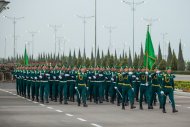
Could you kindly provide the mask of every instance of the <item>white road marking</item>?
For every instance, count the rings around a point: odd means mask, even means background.
[[[16,97],[16,94],[12,94],[15,95]]]
[[[38,104],[41,106],[46,106],[43,104]]]
[[[36,103],[35,104],[39,102],[32,101],[34,102],[32,103]]]
[[[74,115],[70,114],[65,114],[68,116],[72,117]]]
[[[190,107],[186,107],[189,108],[190,110]]]
[[[54,109],[51,107],[46,107],[49,109]]]
[[[64,111],[58,110],[55,111],[59,112],[63,112]]]
[[[87,120],[80,118],[76,118],[79,120],[83,122],[87,121]]]
[[[103,127],[99,125],[94,123],[92,123],[90,124],[96,127]]]
[[[175,105],[179,107],[182,105]]]
[[[27,99],[27,101],[32,101],[29,99]]]

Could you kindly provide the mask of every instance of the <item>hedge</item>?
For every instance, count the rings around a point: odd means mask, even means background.
[[[175,87],[176,89],[187,90],[189,91],[190,89],[190,81],[175,81]]]

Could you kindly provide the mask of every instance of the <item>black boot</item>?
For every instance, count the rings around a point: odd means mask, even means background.
[[[81,103],[79,99],[78,104],[78,106],[80,106],[80,102]]]
[[[84,102],[83,107],[87,107],[89,106],[85,103]]]
[[[165,106],[164,106],[162,110],[163,113],[166,113]]]
[[[122,103],[122,110],[125,110],[125,105],[126,104]]]
[[[64,104],[68,104],[68,103],[65,99]]]
[[[140,110],[143,110],[143,107],[141,103],[140,106]]]
[[[131,109],[133,109],[137,107],[133,105],[135,104],[131,104]]]
[[[173,113],[177,112],[179,111],[174,108],[173,109]]]

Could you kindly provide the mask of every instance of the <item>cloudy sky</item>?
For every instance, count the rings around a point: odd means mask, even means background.
[[[24,16],[24,18],[16,22],[16,34],[17,38],[16,45],[16,50],[18,54],[22,54],[24,51],[24,46],[26,42],[31,42],[31,35],[26,31],[38,31],[34,38],[34,53],[36,57],[39,52],[54,52],[54,33],[53,29],[48,27],[48,24],[57,25],[62,25],[63,27],[58,29],[57,36],[65,38],[65,48],[64,48],[64,44],[61,44],[61,53],[65,49],[65,54],[69,54],[69,50],[79,49],[83,49],[83,21],[75,15],[88,16],[94,16],[94,0],[10,0],[9,9],[0,14],[0,56],[1,58],[5,56],[5,38],[7,38],[7,44],[6,57],[13,56],[13,22],[3,17],[3,15],[14,17],[20,17]],[[153,23],[151,29],[151,34],[156,54],[157,54],[159,42],[163,51],[163,48],[167,49],[167,43],[170,41],[172,47],[178,54],[178,47],[180,39],[182,41],[185,59],[190,60],[189,50],[190,46],[190,7],[190,0],[145,0],[145,3],[137,6],[135,12],[135,51],[139,54],[141,42],[144,48],[146,34],[147,24],[142,18],[159,18],[160,20]],[[122,0],[97,0],[97,46],[106,53],[109,45],[109,31],[102,26],[114,26],[115,28],[112,33],[112,44],[111,49],[113,53],[115,48],[118,52],[118,54],[122,52],[123,48],[127,53],[131,47],[132,49],[132,15],[131,6],[120,2]],[[90,53],[94,45],[94,18],[87,20],[86,27],[86,48],[87,56],[90,56]],[[162,33],[168,33],[165,37],[165,43],[163,46],[163,38]],[[134,0],[137,2],[141,2],[141,0]]]

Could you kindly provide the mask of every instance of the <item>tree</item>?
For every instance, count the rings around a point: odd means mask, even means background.
[[[141,45],[140,58],[139,59],[138,66],[143,66],[144,62],[144,56],[142,44]]]
[[[181,41],[180,39],[179,48],[178,59],[177,63],[178,67],[177,65],[177,70],[182,71],[186,70],[185,69],[185,62],[183,56],[181,42]]]
[[[166,70],[166,68],[167,62],[163,59],[162,59],[158,66],[159,69],[162,70]]]
[[[177,70],[177,60],[176,55],[173,49],[173,54],[170,66],[171,66],[172,70]]]
[[[189,71],[190,71],[190,64],[189,60],[186,64],[186,70]]]
[[[97,59],[96,57],[97,61],[97,65],[100,65],[101,63],[100,55],[99,48],[98,46],[97,55]]]
[[[67,61],[68,65],[69,67],[72,63],[72,60],[71,49],[69,52],[68,63]]]
[[[135,51],[135,56],[133,62],[133,66],[138,67],[138,61],[139,63],[138,58],[138,57]]]
[[[90,62],[91,60],[90,65],[93,66],[94,66],[94,62],[95,64],[94,60],[93,49],[91,51],[91,58]]]
[[[160,46],[160,43],[158,49],[158,54],[157,58],[156,65],[159,65],[160,61],[161,63],[162,58],[162,54]]]
[[[167,66],[170,66],[172,58],[172,52],[170,44],[170,43],[169,41],[168,49],[168,53],[167,62]]]
[[[82,59],[80,50],[79,48],[78,58],[77,65],[78,67],[82,65],[83,61],[83,59]]]
[[[128,62],[128,66],[132,66],[132,63],[131,52],[129,48],[129,55]]]

